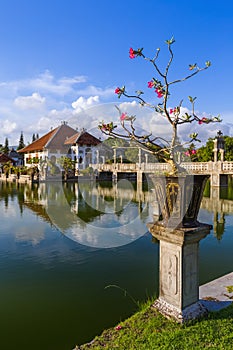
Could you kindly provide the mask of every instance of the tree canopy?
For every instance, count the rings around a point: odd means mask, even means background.
[[[200,147],[197,151],[197,161],[202,162],[206,162],[214,160],[213,159],[213,158],[214,138],[209,138],[205,146]],[[228,136],[224,136],[225,146],[225,157],[224,157],[226,161],[233,161],[233,137]]]
[[[25,147],[24,140],[23,132],[21,132],[20,139],[19,140],[19,144],[17,150],[19,150]]]

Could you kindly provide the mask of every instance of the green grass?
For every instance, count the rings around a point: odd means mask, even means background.
[[[205,349],[224,350],[233,350],[233,304],[228,307],[218,312],[209,313],[207,317],[187,323],[183,325],[167,319],[160,314],[157,310],[149,305],[145,305],[143,309],[138,312],[128,319],[118,325],[121,329],[112,328],[104,331],[101,335],[97,337],[90,343],[75,347],[80,350],[95,349],[105,349],[112,350],[116,349],[123,350],[155,350],[159,349],[168,350],[181,350],[185,349],[190,350],[201,350]]]

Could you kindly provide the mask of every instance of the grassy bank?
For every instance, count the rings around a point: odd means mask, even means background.
[[[99,336],[94,339],[91,343],[75,347],[80,350],[95,349],[106,349],[111,350],[115,349],[124,350],[140,350],[175,349],[179,350],[186,349],[192,350],[197,349],[233,350],[233,305],[218,312],[209,313],[208,316],[197,321],[193,321],[184,325],[178,324],[174,321],[166,319],[152,307],[147,304],[143,309],[128,319],[113,328],[106,330]]]

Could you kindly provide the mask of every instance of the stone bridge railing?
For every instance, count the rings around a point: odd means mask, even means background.
[[[233,162],[225,161],[219,161],[215,162],[209,161],[211,162],[187,162],[181,163],[181,166],[185,168],[189,174],[206,174],[210,175],[211,186],[219,186],[227,184],[227,179],[221,177],[221,175],[233,175]],[[137,173],[137,181],[140,182],[142,181],[142,173],[159,173],[169,171],[169,164],[165,163],[136,163],[132,164],[124,163],[114,163],[112,164],[89,164],[93,169],[100,172],[111,172],[116,179],[118,173]],[[223,184],[222,180],[225,181]]]
[[[91,164],[90,166],[95,170],[101,171],[120,172],[136,172],[140,171],[145,172],[154,172],[169,171],[169,164],[165,163],[140,163],[142,164],[136,163],[132,164],[124,163],[116,163],[114,164]],[[222,161],[214,162],[185,162],[180,165],[185,168],[188,172],[192,173],[211,174],[216,172],[223,174],[233,174],[233,162],[220,162]]]

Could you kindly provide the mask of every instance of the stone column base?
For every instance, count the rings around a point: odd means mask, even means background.
[[[155,307],[162,314],[166,317],[169,318],[175,319],[177,322],[182,323],[186,322],[190,320],[196,319],[201,317],[207,315],[208,311],[206,307],[199,301],[183,309],[182,310],[170,304],[164,300],[160,298],[159,298],[154,302],[153,307]]]

